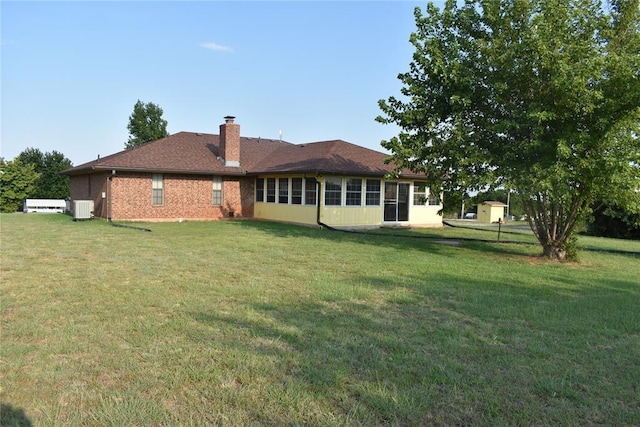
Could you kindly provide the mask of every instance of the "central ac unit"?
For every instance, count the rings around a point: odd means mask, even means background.
[[[88,219],[92,219],[94,216],[94,200],[74,200],[73,217],[74,221]]]

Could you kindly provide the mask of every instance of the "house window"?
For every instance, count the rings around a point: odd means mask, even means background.
[[[381,181],[378,179],[367,179],[366,182],[366,194],[365,192],[366,204],[368,206],[379,206],[380,204]]]
[[[217,205],[218,206],[222,205],[223,186],[222,181],[222,177],[220,176],[214,176],[213,179],[213,198],[212,196],[213,205]]]
[[[267,178],[267,190],[266,201],[269,203],[275,203],[276,197],[276,179],[274,178]]]
[[[421,206],[426,204],[427,200],[427,186],[425,182],[414,181],[413,206]]]
[[[317,197],[316,186],[316,178],[305,178],[305,205],[317,205],[316,195]]]
[[[257,178],[256,181],[256,202],[263,202],[264,200],[264,179],[262,178]]]
[[[288,191],[289,191],[288,186],[289,188],[289,179],[287,178],[279,178],[278,183],[279,183],[278,190],[278,203],[284,204],[288,204],[289,202]]]
[[[163,174],[152,174],[152,204],[158,206],[163,204]]]
[[[298,205],[302,204],[303,182],[303,178],[292,178],[291,183],[291,203]]]
[[[330,206],[341,206],[342,190],[342,179],[339,177],[329,177],[325,179],[325,205]]]
[[[348,178],[346,181],[346,206],[360,206],[362,202],[362,179],[356,178]]]
[[[428,201],[428,205],[432,206],[436,206],[440,205],[440,198],[437,192],[432,192],[430,188],[429,192]]]

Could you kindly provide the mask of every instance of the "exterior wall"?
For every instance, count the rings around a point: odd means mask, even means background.
[[[505,210],[505,206],[492,206],[488,204],[483,203],[478,206],[477,222],[482,223],[494,223],[504,218]]]
[[[254,179],[242,177],[232,180],[229,178],[224,178],[224,190],[223,199],[226,201],[233,200],[233,205],[240,208],[235,215],[236,217],[249,218],[253,218],[255,208],[254,199],[255,195],[254,186]],[[235,194],[236,199],[233,198]]]
[[[70,176],[70,205],[73,214],[74,200],[93,200],[94,204],[94,215],[97,217],[107,218],[108,213],[107,198],[107,180],[110,173],[97,173],[93,174],[89,174]]]
[[[119,220],[166,221],[191,220],[212,220],[224,218],[257,218],[310,225],[316,225],[318,216],[318,205],[298,205],[279,203],[255,202],[255,179],[251,177],[223,177],[223,194],[221,206],[213,206],[213,175],[163,174],[163,205],[154,206],[152,202],[152,173],[129,173],[119,172],[114,175],[107,173],[85,174],[71,177],[71,201],[78,200],[94,200],[94,216]],[[363,189],[363,206],[345,206],[346,185],[343,185],[343,202],[341,206],[324,206],[324,193],[319,196],[321,222],[331,226],[349,228],[373,228],[385,225],[412,226],[442,226],[442,218],[437,213],[443,206],[413,205],[413,180],[393,180],[410,184],[409,221],[384,222],[384,188],[385,180],[381,179],[380,206],[364,206],[364,184]],[[318,178],[324,191],[324,178]],[[500,218],[504,211],[500,208]]]
[[[321,222],[331,226],[340,227],[353,228],[357,227],[370,228],[378,227],[383,225],[383,208],[375,206],[350,206],[346,207],[328,206],[324,206],[324,200],[320,214]]]
[[[431,205],[427,203],[423,205],[414,205],[413,203],[415,187],[411,184],[409,197],[411,202],[408,226],[415,227],[443,227],[443,216],[437,213],[443,210],[443,205],[442,194],[440,194],[440,202],[436,205]],[[406,182],[412,183],[416,180],[408,180]],[[429,195],[430,190],[427,190],[427,197]]]
[[[410,212],[408,226],[417,227],[443,227],[442,216],[437,213],[444,208],[441,203],[440,205],[434,205],[418,206],[414,205],[410,206]],[[412,193],[410,197],[413,197]]]
[[[232,217],[251,217],[253,213],[252,181],[246,178],[223,177],[223,187],[222,206],[213,206],[213,176],[207,175],[189,175],[163,174],[163,204],[156,206],[152,204],[152,173],[118,173],[111,178],[110,193],[111,208],[110,217],[115,220],[176,221],[180,219],[203,220],[211,220]]]
[[[269,220],[295,223],[307,225],[317,225],[317,207],[310,205],[296,205],[259,202],[255,204],[255,217],[257,218]]]

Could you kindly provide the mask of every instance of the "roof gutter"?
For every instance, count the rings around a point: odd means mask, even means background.
[[[146,173],[154,173],[196,175],[214,175],[237,176],[247,176],[247,170],[231,171],[196,170],[198,171],[177,169],[173,170],[161,169],[139,168],[126,168],[103,165],[97,166],[98,165],[93,165],[81,169],[62,171],[61,174],[70,175],[78,175],[88,173],[106,171],[131,172]]]
[[[246,174],[250,176],[269,175],[291,175],[302,174],[311,176],[330,175],[352,176],[373,177],[382,177],[386,176],[387,172],[355,172],[331,170],[272,170],[270,171],[262,171],[246,172]]]

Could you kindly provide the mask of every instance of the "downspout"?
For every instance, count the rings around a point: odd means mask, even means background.
[[[111,222],[112,218],[111,217],[111,186],[113,174],[116,171],[112,171],[112,175],[108,176],[107,179],[106,197],[107,209],[107,218],[108,222]]]
[[[317,224],[321,226],[322,227],[326,225],[321,222],[321,193],[321,183],[316,176],[317,205]]]

